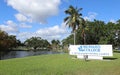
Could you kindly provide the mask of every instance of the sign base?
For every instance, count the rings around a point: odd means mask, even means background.
[[[88,56],[87,60],[88,58],[88,60],[92,59],[97,60],[103,60],[103,57],[101,56]],[[82,55],[77,55],[77,58],[81,59],[85,59],[86,58]]]

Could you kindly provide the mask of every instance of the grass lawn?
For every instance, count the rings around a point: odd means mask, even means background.
[[[86,61],[79,59],[73,59],[73,57],[67,54],[59,54],[47,55],[33,56],[21,58],[10,59],[6,60],[0,60],[0,75],[120,75],[120,53],[114,53],[114,57],[112,57],[110,61],[106,60],[91,60],[86,62]]]

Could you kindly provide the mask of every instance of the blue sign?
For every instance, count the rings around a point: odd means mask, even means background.
[[[101,49],[100,45],[82,45],[78,47],[78,50],[84,52],[100,52],[100,47]]]

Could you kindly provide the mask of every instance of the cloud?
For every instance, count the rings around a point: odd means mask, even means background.
[[[44,39],[48,39],[46,40],[51,41],[53,39],[57,39],[61,40],[65,37],[71,33],[69,32],[71,31],[67,30],[68,29],[64,27],[64,22],[61,26],[57,25],[53,26],[54,27],[43,28],[36,30],[38,31],[32,32],[27,32],[19,33],[18,35],[18,39],[22,39],[20,40],[24,41],[29,38],[34,37],[42,37]]]
[[[91,21],[95,19],[98,14],[94,12],[89,12],[87,16],[84,17],[85,20]]]
[[[0,24],[0,28],[1,30],[6,32],[11,35],[16,35],[21,32],[18,30],[21,28],[32,28],[32,26],[30,25],[26,25],[28,24],[22,23],[18,24],[12,21],[13,20],[9,20],[4,23],[5,24]]]
[[[52,35],[58,35],[58,34],[62,34],[65,33],[65,30],[58,26],[57,24],[56,26],[50,27],[49,28],[40,29],[38,31],[35,32],[38,33],[44,36],[44,35],[49,35],[49,36],[52,36]],[[43,34],[45,34],[43,35]]]
[[[43,0],[45,1],[41,0],[7,0],[7,4],[10,6],[11,6],[21,14],[16,14],[16,19],[17,17],[18,21],[26,21],[28,19],[33,20],[31,21],[42,23],[46,23],[47,22],[46,19],[51,16],[57,15],[59,10],[60,0]],[[18,17],[19,16],[21,17]]]
[[[114,19],[110,19],[112,20],[108,21],[116,24],[117,23]]]
[[[16,19],[21,22],[32,22],[32,20],[31,20],[22,14],[18,13],[19,14],[15,14]]]
[[[22,23],[18,26],[21,28],[32,28],[32,26],[30,25],[24,24],[26,23]]]
[[[19,32],[17,24],[10,20],[8,20],[5,24],[1,24],[0,27],[0,29],[9,33],[18,33]]]

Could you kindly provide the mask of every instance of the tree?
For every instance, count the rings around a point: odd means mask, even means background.
[[[8,49],[7,44],[7,42],[5,42],[8,37],[8,34],[5,32],[0,30],[0,50],[7,49]],[[5,46],[6,46],[6,47],[5,48]]]
[[[116,26],[116,43],[117,41],[116,46],[118,46],[120,49],[120,20],[118,20]]]
[[[34,37],[33,37],[29,39],[28,39],[24,42],[27,47],[33,47],[35,50],[38,46],[39,47],[40,44],[39,43],[38,38]],[[41,38],[40,37],[40,39],[41,39]]]
[[[72,28],[72,32],[74,32],[74,45],[75,43],[75,37],[76,39],[75,35],[76,29],[80,27],[79,26],[84,24],[84,20],[81,16],[83,15],[80,13],[79,12],[83,9],[81,8],[76,8],[78,7],[74,8],[71,4],[67,10],[65,10],[65,13],[69,15],[69,17],[68,15],[65,19],[64,17],[64,22],[65,22],[67,26],[68,24],[68,27]]]
[[[16,36],[12,35],[11,34],[8,38],[9,42],[11,43],[10,47],[17,47],[17,41]]]
[[[51,45],[50,44],[48,41],[43,39],[42,42],[42,47],[46,48],[50,48]]]
[[[83,39],[83,43],[86,44],[87,44],[86,41],[86,36],[87,38],[86,31],[90,30],[89,29],[87,26],[87,24],[84,20],[83,18],[83,24],[81,25],[79,29],[81,29],[82,30],[81,35]]]
[[[95,20],[93,21],[87,21],[87,26],[85,26],[89,29],[87,31],[85,28],[85,32],[86,38],[85,36],[86,40],[86,44],[112,44],[113,46],[113,48],[120,47],[120,20],[117,21],[117,23],[107,22],[109,23],[104,23],[104,21]],[[81,34],[83,30],[82,31],[82,27],[81,27],[77,30],[76,31],[77,35],[76,33],[76,38],[77,42],[75,43],[79,44],[83,44],[84,42],[83,38],[84,37],[80,36],[80,32]],[[73,35],[70,35],[70,36],[63,40],[62,39],[62,43],[65,45],[66,43],[67,45],[72,44],[70,43],[74,40],[70,40],[73,38]]]
[[[94,20],[94,21],[89,23],[89,30],[90,28],[89,33],[91,33],[87,35],[90,36],[94,39],[91,40],[95,42],[89,42],[89,44],[99,44],[97,43],[101,40],[99,39],[102,39],[101,37],[105,38],[104,39],[105,40],[107,36],[107,32],[104,21]]]
[[[43,48],[41,49],[46,48],[48,48],[50,45],[48,41],[43,39],[40,37],[33,37],[29,39],[28,39],[24,42],[27,47],[31,47],[35,49],[36,50],[38,48]]]
[[[51,42],[52,43],[52,47],[54,50],[59,49],[60,45],[60,41],[58,40],[53,39]]]
[[[62,45],[64,46],[68,45],[67,46],[71,44],[75,44],[72,42],[75,41],[71,38],[73,38],[73,34],[72,34],[66,38],[62,40]],[[77,38],[76,40],[78,41]],[[76,43],[77,43],[77,42],[76,41]]]
[[[9,35],[5,32],[0,30],[0,50],[8,50],[12,48],[17,46],[17,41],[16,36],[13,35]]]

